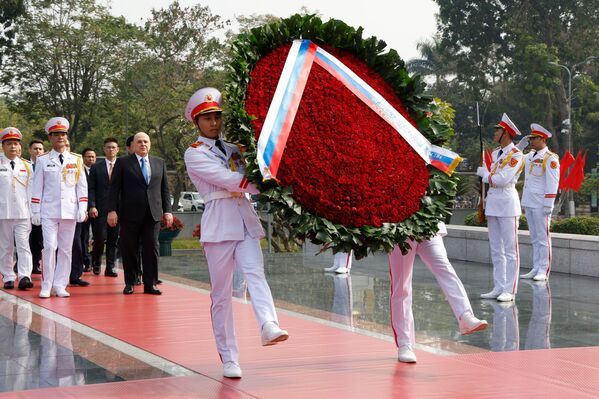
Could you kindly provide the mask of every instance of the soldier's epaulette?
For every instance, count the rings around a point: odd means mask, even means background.
[[[548,150],[549,157],[550,156],[555,156],[559,161],[559,155]]]
[[[71,154],[81,158],[82,156],[82,155],[77,153],[71,152],[69,153]]]
[[[20,157],[20,159],[25,163],[30,164],[32,163],[28,160],[24,158]]]
[[[49,152],[45,153],[41,155],[39,155],[36,159],[36,160],[49,155]]]
[[[515,153],[521,152],[517,147],[513,147],[511,151]]]
[[[197,141],[191,144],[190,145],[191,148],[197,148],[203,146],[209,146],[205,143],[200,141]]]

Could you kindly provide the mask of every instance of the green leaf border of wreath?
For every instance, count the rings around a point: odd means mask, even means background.
[[[255,117],[248,115],[245,109],[245,100],[251,72],[260,59],[278,47],[297,39],[309,39],[318,44],[326,44],[353,53],[388,82],[417,123],[419,131],[435,145],[445,144],[454,132],[443,116],[443,109],[434,103],[431,97],[423,94],[425,85],[419,75],[409,76],[404,62],[394,49],[386,51],[386,43],[374,37],[364,39],[362,35],[363,29],[350,27],[342,21],[333,19],[324,22],[315,15],[296,15],[253,29],[249,32],[238,35],[231,44],[232,55],[224,95],[227,101],[226,122],[227,138],[247,146],[246,158],[248,163],[245,175],[261,189],[260,201],[271,202],[271,210],[287,221],[290,228],[299,239],[308,239],[315,244],[333,248],[333,252],[353,250],[357,259],[367,256],[368,252],[384,251],[389,253],[396,244],[404,251],[408,248],[407,239],[425,240],[438,232],[438,222],[445,220],[450,213],[450,206],[456,193],[457,176],[450,177],[429,165],[430,178],[427,193],[421,198],[422,206],[420,210],[401,223],[384,223],[382,227],[365,226],[353,228],[333,223],[325,218],[311,214],[292,198],[292,187],[283,187],[274,181],[263,181],[257,165],[255,135],[251,122]]]

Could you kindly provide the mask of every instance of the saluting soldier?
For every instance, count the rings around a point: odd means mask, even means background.
[[[492,291],[481,295],[482,299],[496,299],[501,302],[508,302],[514,300],[517,290],[519,266],[518,235],[519,216],[521,215],[521,210],[519,198],[515,185],[524,166],[523,154],[513,143],[513,139],[521,134],[516,126],[504,112],[500,122],[495,126],[494,141],[501,146],[492,153],[492,163],[489,171],[484,167],[479,167],[476,172],[489,187],[485,207],[485,213],[488,223],[488,231],[493,267],[494,287]]]
[[[0,156],[0,213],[0,272],[3,276],[5,289],[14,289],[16,277],[13,266],[14,264],[13,257],[15,245],[17,250],[18,260],[17,268],[19,281],[18,288],[23,290],[34,287],[31,279],[32,265],[32,256],[29,245],[29,236],[31,228],[29,201],[32,176],[31,163],[19,157],[22,135],[18,129],[13,127],[7,127],[0,134],[4,154]]]
[[[185,162],[189,176],[205,202],[200,240],[203,246],[208,265],[212,289],[211,293],[212,305],[211,310],[213,327],[217,348],[223,363],[223,376],[230,378],[239,378],[243,375],[238,362],[239,356],[235,333],[232,309],[232,281],[235,268],[239,267],[245,275],[252,302],[261,330],[262,346],[273,345],[288,338],[288,333],[279,327],[271,292],[265,277],[260,241],[264,234],[261,223],[252,205],[244,193],[257,194],[258,190],[244,175],[244,163],[238,146],[222,141],[219,136],[222,124],[221,93],[213,88],[199,89],[190,99],[185,110],[185,117],[197,127],[200,137],[185,153]]]
[[[38,157],[33,182],[31,204],[32,224],[42,226],[44,245],[42,253],[42,285],[39,297],[48,298],[52,293],[60,297],[69,297],[70,295],[66,290],[71,269],[72,247],[76,223],[85,221],[87,217],[87,184],[83,169],[83,164],[81,156],[68,152],[66,147],[69,122],[65,118],[55,117],[48,121],[45,128],[53,148],[50,152]]]
[[[551,268],[551,241],[549,229],[551,217],[558,188],[560,176],[559,157],[548,149],[547,140],[552,137],[551,133],[539,124],[532,123],[529,138],[531,150],[525,157],[525,179],[522,200],[522,207],[524,208],[529,228],[533,252],[533,268],[529,273],[521,275],[520,277],[537,281],[544,281],[548,279]]]

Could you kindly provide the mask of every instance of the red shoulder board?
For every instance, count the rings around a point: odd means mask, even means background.
[[[512,152],[517,153],[521,151],[517,148],[517,147],[513,147],[512,150]]]
[[[199,141],[195,142],[190,145],[190,147],[195,148],[199,147],[199,146],[203,144]]]

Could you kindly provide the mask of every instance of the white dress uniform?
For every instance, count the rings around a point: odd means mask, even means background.
[[[184,158],[189,176],[205,203],[205,208],[202,216],[200,238],[208,265],[212,289],[211,294],[212,304],[211,309],[213,329],[217,348],[223,363],[224,377],[241,378],[241,370],[238,364],[239,352],[235,334],[232,306],[232,283],[235,269],[239,268],[244,274],[254,310],[261,332],[262,345],[272,345],[287,339],[288,335],[286,331],[280,329],[271,292],[265,277],[263,259],[260,243],[264,233],[260,220],[246,194],[258,194],[258,190],[244,175],[245,163],[238,146],[200,136],[197,142],[191,145],[186,152]],[[201,88],[190,98],[184,114],[188,120],[194,122],[198,116],[212,112],[221,112],[221,93],[213,88]]]
[[[29,201],[33,177],[31,163],[18,157],[13,160],[14,169],[11,165],[11,160],[4,155],[0,155],[0,204],[0,271],[4,278],[4,282],[15,281],[16,277],[13,268],[14,262],[13,258],[15,243],[18,257],[18,263],[17,267],[19,280],[25,277],[31,278],[32,266],[32,256],[29,245],[29,235],[31,231],[30,210]]]
[[[494,280],[493,297],[497,298],[502,294],[510,294],[512,300],[517,291],[518,274],[519,270],[518,227],[521,210],[518,193],[515,186],[524,166],[522,153],[512,142],[504,147],[496,150],[492,154],[492,163],[490,172],[485,168],[479,168],[477,172],[482,178],[485,183],[489,184],[485,207],[485,213],[488,223],[488,231],[492,262],[494,267]]]
[[[69,280],[71,265],[73,240],[77,221],[85,219],[88,203],[87,185],[81,156],[65,151],[61,154],[55,150],[49,152],[37,158],[32,190],[31,209],[32,215],[40,215],[43,234],[44,247],[42,253],[42,285],[40,295],[49,293],[52,288],[57,293],[64,292]],[[59,161],[62,154],[63,162]]]
[[[439,223],[439,233],[429,240],[420,242],[409,241],[411,250],[404,256],[397,245],[389,255],[389,265],[391,282],[390,315],[396,343],[399,348],[406,345],[413,346],[415,342],[414,318],[412,308],[412,285],[413,265],[416,255],[419,256],[434,276],[445,295],[457,320],[466,312],[472,312],[472,308],[464,287],[455,270],[449,261],[442,237],[448,234],[444,223]]]
[[[257,194],[258,190],[243,174],[244,167],[237,146],[229,143],[224,143],[226,154],[216,147],[215,141],[204,137],[200,137],[185,153],[185,162],[189,176],[205,203],[205,207],[202,217],[200,242],[202,243],[208,264],[212,288],[211,294],[212,304],[212,319],[217,348],[223,362],[238,362],[239,354],[235,334],[232,306],[232,279],[235,268],[239,267],[245,275],[254,310],[260,326],[269,321],[278,322],[271,292],[264,274],[263,258],[260,246],[260,239],[265,236],[261,223],[251,203],[243,193]]]
[[[551,268],[551,240],[549,230],[552,212],[558,188],[560,176],[559,158],[546,147],[542,149],[529,152],[525,157],[525,179],[522,200],[522,207],[524,208],[529,228],[533,252],[533,264],[532,271],[524,276],[540,280],[544,280],[549,276]],[[531,125],[533,135],[548,138],[552,135],[538,124]]]

